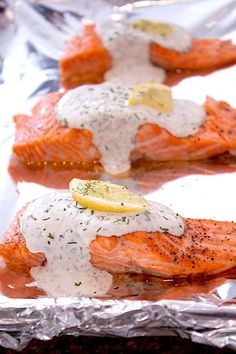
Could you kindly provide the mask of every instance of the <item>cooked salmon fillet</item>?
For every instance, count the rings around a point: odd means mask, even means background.
[[[92,135],[88,130],[73,129],[62,126],[58,124],[54,113],[55,107],[62,95],[59,93],[51,93],[39,101],[32,110],[32,116],[15,115],[14,119],[16,126],[15,143],[13,147],[13,151],[19,159],[25,162],[56,162],[71,161],[87,163],[92,163],[100,158],[100,155],[97,149],[92,145]]]
[[[41,253],[36,253],[34,254],[29,251],[26,246],[25,240],[20,231],[20,220],[27,206],[23,207],[16,215],[8,230],[5,234],[3,238],[3,242],[0,246],[0,255],[4,258],[6,265],[9,269],[17,272],[22,273],[28,274],[30,269],[35,266],[39,265],[43,265],[45,261],[45,256]]]
[[[60,75],[61,79],[61,85],[67,89],[72,88],[85,83],[98,83],[104,81],[104,73],[112,67],[112,59],[107,49],[103,45],[101,40],[96,33],[94,24],[88,24],[84,26],[82,35],[73,37],[65,43],[64,52],[59,62]]]
[[[62,86],[68,89],[87,83],[98,83],[104,81],[104,75],[112,66],[112,60],[111,55],[108,50],[104,47],[101,39],[96,33],[95,25],[90,24],[84,26],[82,36],[75,36],[65,43],[64,51],[59,63],[61,82]],[[229,40],[224,41],[217,39],[192,39],[192,48],[187,52],[178,52],[161,46],[155,43],[150,43],[150,58],[151,62],[168,70],[173,71],[177,69],[192,71],[210,70],[234,64],[236,63],[236,46]]]
[[[150,47],[150,60],[157,65],[171,71],[177,69],[195,71],[210,69],[215,69],[226,66],[231,65],[236,63],[236,45],[233,44],[231,40],[224,41],[217,39],[192,39],[192,47],[190,51],[186,52],[177,52],[173,50],[163,47],[153,42]]]
[[[100,154],[98,149],[93,143],[92,133],[84,129],[74,129],[59,125],[55,115],[55,107],[62,94],[58,93],[51,93],[43,98],[33,109],[31,116],[16,115],[14,118],[16,126],[15,141],[13,148],[13,152],[21,161],[26,163],[59,162],[63,163],[72,162],[89,166],[100,161]],[[206,118],[204,123],[194,135],[184,138],[178,138],[156,124],[147,124],[140,126],[136,136],[136,148],[131,154],[131,160],[143,159],[159,161],[177,161],[200,160],[223,153],[236,148],[236,111],[228,104],[224,102],[218,102],[208,97],[204,106],[206,113]]]
[[[183,237],[177,237],[167,233],[151,232],[136,232],[124,235],[120,237],[113,236],[109,237],[99,236],[90,244],[91,262],[94,266],[112,273],[146,273],[158,276],[170,278],[177,276],[189,276],[203,274],[217,274],[233,268],[236,264],[236,223],[194,219],[184,219],[185,225],[185,231]]]
[[[174,161],[201,160],[212,156],[221,154],[232,149],[236,144],[236,110],[234,109],[227,103],[222,101],[216,101],[209,97],[207,97],[204,107],[206,114],[206,118],[204,123],[194,135],[184,138],[178,138],[169,133],[168,131],[154,124],[148,124],[141,126],[136,137],[137,146],[130,158],[137,159],[140,155],[156,161]]]
[[[167,233],[153,232],[135,232],[123,235],[121,237],[113,236],[107,237],[99,235],[90,244],[91,263],[98,268],[103,269],[113,274],[120,273],[141,273],[170,278],[177,276],[194,276],[202,274],[213,275],[221,273],[231,269],[236,266],[236,223],[230,222],[221,222],[210,220],[184,219],[185,225],[185,231],[182,237],[177,237]],[[0,254],[4,259],[7,266],[10,270],[17,272],[28,273],[31,267],[43,265],[46,260],[42,253],[32,254],[27,248],[24,237],[20,232],[19,222],[24,210],[23,208],[16,216],[3,239],[0,249]]]

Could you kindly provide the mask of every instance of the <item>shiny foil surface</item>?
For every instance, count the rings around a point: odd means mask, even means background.
[[[0,191],[0,236],[4,234],[17,210],[27,202],[40,195],[56,188],[65,189],[70,178],[82,176],[78,171],[50,171],[38,170],[25,173],[21,168],[21,175],[16,184],[8,172],[8,164],[11,153],[14,131],[12,116],[17,113],[28,113],[35,102],[46,93],[59,90],[58,62],[65,40],[80,31],[83,19],[102,21],[110,17],[147,18],[176,23],[189,29],[194,37],[231,39],[236,42],[236,0],[182,0],[140,1],[132,4],[126,1],[84,0],[10,0],[0,2],[0,117],[1,121],[0,138],[0,172],[1,176]],[[201,343],[222,347],[236,348],[236,287],[235,272],[212,279],[186,280],[162,280],[148,276],[124,276],[115,278],[110,292],[104,299],[86,298],[64,298],[54,299],[42,297],[31,298],[30,289],[22,286],[13,274],[7,275],[8,282],[4,281],[5,273],[4,266],[0,270],[0,345],[17,350],[23,349],[32,338],[48,340],[60,334],[133,337],[139,336],[176,335]],[[126,185],[132,190],[143,194],[150,199],[167,205],[184,217],[207,218],[236,222],[236,210],[235,206],[236,194],[236,161],[219,159],[206,162],[200,162],[177,165],[169,164],[165,166],[154,164],[138,167],[125,179],[119,180],[98,172],[89,177],[106,179]],[[235,107],[236,67],[232,66],[214,72],[185,78],[173,87],[174,96],[203,103],[207,94],[218,100],[225,100]],[[57,186],[53,182],[60,180]],[[19,288],[21,296],[17,296]]]

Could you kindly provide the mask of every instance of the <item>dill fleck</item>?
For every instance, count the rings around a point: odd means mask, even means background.
[[[77,244],[77,242],[75,241],[70,241],[72,242],[68,242],[68,244]]]
[[[36,221],[38,219],[36,218],[31,214],[30,217],[34,220]]]
[[[63,125],[68,127],[69,124],[67,119],[65,118],[61,119],[62,126]]]
[[[166,228],[160,226],[160,228],[163,232],[164,230],[164,233],[168,232],[169,230],[170,229]]]
[[[49,232],[48,236],[47,237],[51,239],[54,239],[54,236]]]
[[[45,221],[50,219],[50,217],[42,219],[42,221]]]
[[[140,119],[140,118],[137,113],[134,113],[134,115],[139,121]]]
[[[114,223],[121,222],[123,220],[121,219],[116,219],[116,220],[112,222]]]
[[[87,182],[81,187],[77,186],[77,188],[76,188],[78,192],[82,194],[84,196],[88,195],[90,192],[94,192],[94,183],[90,181],[91,182]]]
[[[105,216],[99,216],[96,218],[103,220],[105,220]]]
[[[83,213],[87,208],[81,207],[77,207],[78,203],[76,202],[77,203],[76,206],[79,210],[79,213]]]
[[[79,283],[75,282],[74,285],[78,287],[82,284],[81,280]]]
[[[101,229],[101,227],[100,226],[97,230],[97,234]]]

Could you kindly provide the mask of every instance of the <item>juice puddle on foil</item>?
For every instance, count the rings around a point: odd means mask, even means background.
[[[173,162],[164,163],[152,162],[147,162],[141,161],[134,165],[130,171],[119,178],[104,173],[101,166],[97,165],[91,170],[81,170],[71,163],[62,169],[57,166],[49,165],[37,168],[34,166],[29,167],[17,159],[16,157],[12,156],[9,165],[8,171],[12,179],[16,182],[22,182],[35,183],[51,189],[67,189],[70,180],[74,178],[87,179],[94,179],[111,180],[118,184],[127,184],[139,192],[143,193],[160,188],[163,184],[181,177],[194,174],[207,175],[236,172],[236,164],[235,157],[227,155],[211,159],[207,161],[196,161],[183,163]]]
[[[176,279],[175,280],[161,279],[156,277],[145,275],[140,275],[126,274],[113,277],[113,282],[110,290],[105,298],[108,299],[121,298],[139,300],[157,301],[162,299],[185,300],[190,300],[197,297],[195,295],[211,295],[217,287],[222,286],[232,279],[234,279],[235,273],[235,269],[233,275],[233,272],[211,279],[186,280]],[[15,273],[6,268],[2,262],[0,268],[0,296],[11,298],[23,298],[34,299],[40,297],[45,297],[45,294],[41,290],[36,287],[28,286],[33,280],[31,277]]]

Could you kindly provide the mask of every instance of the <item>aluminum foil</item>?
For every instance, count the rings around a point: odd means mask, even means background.
[[[58,69],[57,62],[63,47],[64,40],[81,30],[82,18],[89,18],[99,22],[111,16],[145,17],[177,23],[189,28],[195,37],[216,37],[236,39],[236,0],[222,0],[142,1],[130,4],[125,1],[47,0],[10,0],[0,2],[0,95],[1,99],[0,114],[1,123],[0,138],[1,153],[0,162],[1,179],[0,192],[0,223],[1,235],[6,230],[16,210],[27,201],[51,188],[39,171],[23,177],[16,186],[7,172],[7,168],[14,130],[11,117],[14,113],[26,113],[40,97],[49,92],[58,90]],[[0,271],[0,345],[21,351],[32,338],[48,340],[60,334],[132,337],[138,336],[177,335],[201,343],[222,347],[227,346],[236,350],[236,306],[234,302],[236,295],[236,282],[233,274],[212,279],[205,279],[198,282],[172,282],[160,283],[152,278],[117,279],[116,282],[122,282],[122,292],[112,291],[105,299],[83,298],[65,298],[53,299],[42,297],[35,299],[27,299],[27,295],[18,298],[13,288],[17,281],[12,275],[10,284],[4,284],[4,273]],[[236,164],[218,161],[205,164],[201,162],[176,168],[170,165],[167,169],[152,167],[138,170],[124,182],[129,188],[143,193],[151,199],[159,201],[171,207],[182,215],[190,217],[214,218],[220,220],[236,220],[235,206],[236,194],[235,188]],[[176,97],[189,98],[201,103],[207,93],[218,99],[224,99],[233,105],[235,100],[236,68],[230,67],[202,77],[198,76],[184,80],[174,88]],[[216,189],[219,203],[215,202]]]

